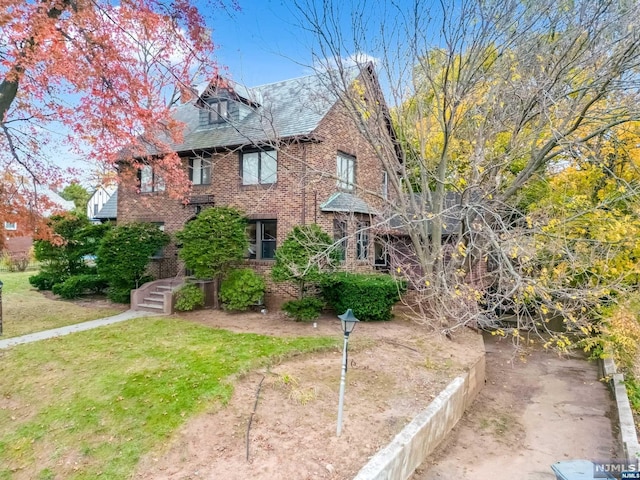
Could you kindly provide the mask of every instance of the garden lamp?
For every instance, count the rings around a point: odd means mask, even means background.
[[[344,314],[337,316],[340,318],[344,335],[344,342],[342,363],[342,367],[339,396],[339,405],[337,427],[337,436],[341,435],[344,398],[345,385],[346,381],[347,361],[348,342],[350,333],[352,332],[356,324],[359,320],[354,316],[352,309],[348,309]]]

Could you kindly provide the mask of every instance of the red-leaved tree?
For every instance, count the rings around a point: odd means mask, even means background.
[[[70,151],[87,156],[96,169],[112,166],[126,152],[131,159],[149,151],[169,152],[168,144],[180,138],[180,126],[170,117],[171,106],[189,91],[194,82],[211,78],[217,68],[211,56],[214,47],[203,17],[190,0],[38,0],[27,2],[20,0],[0,0],[0,164],[3,171],[12,173],[0,179],[0,201],[4,206],[0,212],[18,212],[24,207],[18,199],[28,197],[15,193],[21,189],[54,184],[61,178],[51,161],[52,144],[63,142]],[[182,186],[173,194],[182,195],[188,185],[176,156],[170,154],[152,158],[167,184]],[[16,178],[29,179],[18,185],[10,181]],[[220,2],[215,7],[226,8]]]

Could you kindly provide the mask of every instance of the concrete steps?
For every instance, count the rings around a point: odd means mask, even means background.
[[[134,310],[168,314],[172,314],[172,305],[171,296],[175,285],[167,284],[167,280],[158,280],[144,285],[132,292],[131,303],[131,308]]]

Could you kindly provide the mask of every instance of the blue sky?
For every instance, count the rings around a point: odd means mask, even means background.
[[[237,12],[213,11],[213,15],[207,14],[209,25],[213,28],[212,36],[214,41],[218,46],[217,56],[220,64],[228,68],[228,72],[232,79],[248,86],[253,86],[305,75],[310,73],[308,66],[311,62],[311,38],[300,26],[296,19],[295,8],[288,2],[276,0],[240,0],[241,11]]]
[[[235,81],[250,87],[302,76],[312,74],[314,35],[303,27],[302,15],[289,0],[238,0],[240,10],[212,8],[211,4],[217,0],[195,0],[196,6],[200,9],[212,31],[212,38],[217,47],[216,56],[218,64],[226,69],[225,74]],[[352,9],[355,5],[357,18],[384,19],[387,6],[392,2],[373,0],[340,0],[335,3],[341,31],[345,34],[343,41],[349,39],[352,19]],[[57,163],[67,166],[74,163],[81,168],[80,158],[68,154],[57,156]],[[310,2],[322,8],[323,0],[300,0],[301,3]],[[406,6],[408,0],[396,0],[394,4]],[[348,46],[341,53],[346,56],[356,53],[348,50]]]

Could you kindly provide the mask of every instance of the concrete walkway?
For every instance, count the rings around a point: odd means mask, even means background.
[[[117,315],[100,319],[93,320],[71,325],[6,339],[0,340],[0,350],[9,348],[13,346],[53,338],[117,323],[131,319],[141,317],[158,316],[158,314],[142,311],[128,310]]]

